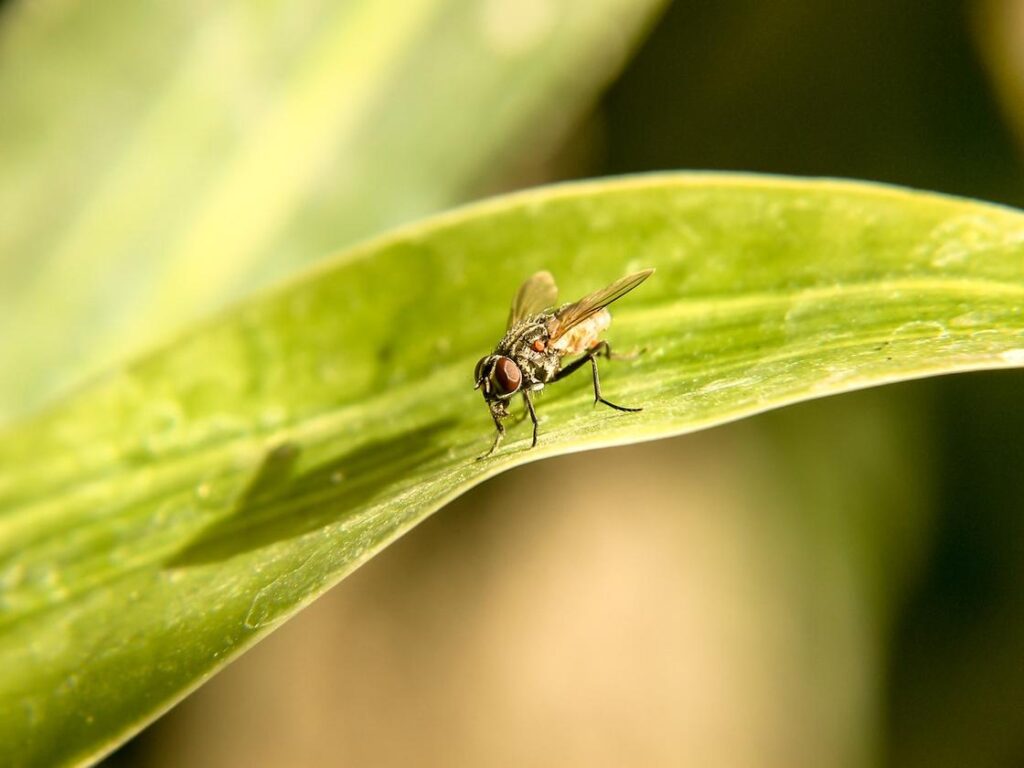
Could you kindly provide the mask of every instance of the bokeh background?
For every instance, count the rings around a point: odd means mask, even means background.
[[[105,761],[106,766],[886,766],[1020,766],[1024,757],[1024,375],[1006,371],[911,383],[802,405],[683,438],[559,458],[519,468],[484,484],[437,514],[314,604]],[[606,89],[581,90],[570,109],[556,100],[536,108],[546,129],[508,134],[509,150],[493,146],[495,173],[465,173],[470,182],[436,197],[437,206],[547,181],[652,170],[719,169],[851,177],[891,182],[1018,205],[1024,205],[1024,0],[866,0],[850,3],[675,0],[665,6],[631,56],[610,51]],[[326,195],[303,209],[307,228],[333,213]],[[300,262],[324,255],[339,242],[310,235]],[[557,0],[529,0],[517,11],[534,20]],[[378,117],[384,134],[404,117],[384,110]],[[20,17],[10,0],[0,7],[0,25]],[[415,160],[436,171],[444,161],[428,154]]]

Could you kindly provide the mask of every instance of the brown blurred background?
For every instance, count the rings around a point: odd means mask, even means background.
[[[108,766],[1018,766],[1024,757],[1024,376],[1010,372],[914,383],[807,404],[683,438],[551,460],[517,469],[483,485],[444,509],[254,649],[107,761]],[[846,3],[676,0],[605,97],[554,157],[536,158],[508,180],[508,187],[561,178],[675,168],[731,169],[876,179],[1020,205],[1024,202],[1024,1],[874,0]]]

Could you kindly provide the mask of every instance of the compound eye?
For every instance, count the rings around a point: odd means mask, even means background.
[[[506,357],[502,357],[496,363],[494,372],[494,376],[498,389],[504,394],[510,394],[516,391],[520,387],[522,380],[522,374],[518,366],[510,359]]]

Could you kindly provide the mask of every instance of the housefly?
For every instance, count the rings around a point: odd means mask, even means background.
[[[563,379],[589,362],[592,368],[595,400],[619,411],[636,412],[642,409],[617,405],[602,397],[596,357],[612,358],[609,343],[599,338],[612,322],[607,306],[638,286],[653,273],[654,269],[647,269],[627,276],[574,302],[556,307],[557,289],[552,275],[546,271],[537,272],[524,282],[513,299],[505,335],[491,354],[484,357],[477,363],[474,376],[477,389],[481,389],[496,428],[496,433],[492,447],[481,459],[491,455],[497,449],[505,434],[504,420],[508,415],[508,406],[515,394],[521,394],[533,425],[532,448],[537,444],[538,421],[532,396],[549,384]],[[563,359],[574,355],[582,355],[563,367]]]

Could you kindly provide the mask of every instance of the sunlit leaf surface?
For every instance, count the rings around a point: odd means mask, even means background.
[[[762,177],[681,174],[548,188],[467,208],[355,248],[301,279],[244,303],[0,437],[0,747],[17,764],[58,762],[100,752],[149,720],[231,658],[455,495],[502,469],[548,455],[687,432],[803,399],[929,374],[1024,365],[1024,215],[1007,208],[878,186]],[[500,338],[512,295],[526,274],[552,270],[567,301],[648,265],[657,274],[613,306],[612,345],[639,357],[603,363],[602,384],[609,399],[645,408],[635,415],[594,407],[586,370],[540,395],[541,444],[530,452],[528,422],[512,427],[506,445],[489,461],[474,461],[490,444],[493,427],[472,380],[473,363]]]

